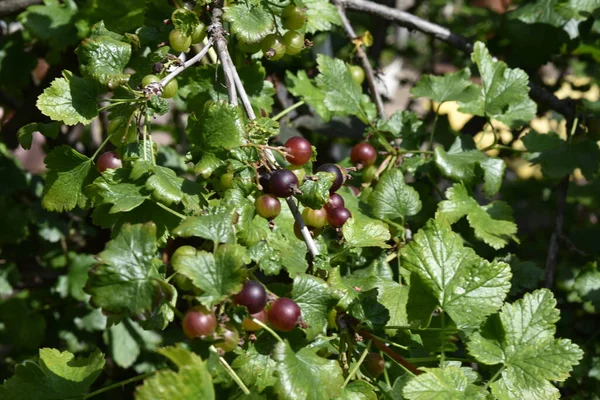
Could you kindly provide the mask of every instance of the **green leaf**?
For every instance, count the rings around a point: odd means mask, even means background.
[[[129,317],[135,320],[143,321],[151,319],[160,312],[160,308],[172,299],[174,295],[174,288],[165,281],[163,274],[158,271],[159,260],[155,258],[157,253],[156,240],[156,227],[153,222],[142,225],[123,225],[115,238],[107,243],[105,250],[98,255],[100,263],[90,271],[86,292],[92,295],[91,302],[95,307],[100,307],[105,311],[119,317]]]
[[[476,237],[497,250],[506,246],[511,239],[518,243],[520,242],[516,236],[517,230],[517,226],[514,222],[512,213],[512,209],[506,202],[500,201],[495,201],[485,206],[481,206],[474,198],[470,196],[465,186],[459,183],[450,188],[446,192],[447,199],[439,203],[435,218],[449,224],[454,224],[463,217],[466,216],[470,226],[474,229]]]
[[[31,123],[24,126],[19,129],[17,133],[17,136],[19,143],[24,149],[29,150],[31,147],[33,137],[33,133],[39,132],[45,136],[54,139],[58,136],[60,124],[56,122],[49,123]]]
[[[61,4],[57,1],[47,1],[45,5],[33,5],[27,8],[23,13],[19,15],[19,20],[27,30],[34,36],[49,43],[55,50],[61,50],[78,42],[77,31],[74,20],[77,13],[77,7],[74,2],[68,1]]]
[[[412,273],[418,274],[430,291],[437,299],[440,307],[447,312],[460,329],[476,328],[488,315],[496,311],[502,304],[510,288],[511,273],[509,265],[503,262],[489,262],[481,258],[471,249],[463,246],[461,237],[452,231],[449,226],[435,220],[429,220],[425,226],[415,234],[414,240],[400,251],[402,266]]]
[[[320,334],[325,334],[327,326],[327,317],[330,310],[335,304],[329,286],[321,279],[310,275],[300,274],[295,277],[293,285],[292,298],[301,307],[303,321],[309,325],[305,330],[308,340],[313,340]]]
[[[169,370],[161,370],[151,377],[144,380],[143,385],[136,387],[135,400],[187,399],[210,400],[216,399],[211,375],[208,370],[205,362],[180,367],[177,373]]]
[[[585,267],[581,273],[576,277],[573,286],[574,291],[578,294],[581,299],[585,301],[590,301],[596,310],[596,311],[600,310],[600,271],[598,271],[596,263],[591,263]]]
[[[223,150],[230,150],[240,146],[243,139],[240,116],[238,107],[232,106],[224,102],[210,102],[205,105],[203,112],[199,118],[191,117],[188,127],[188,135],[191,142],[207,152],[215,152]]]
[[[307,21],[305,27],[306,31],[310,33],[314,33],[318,31],[331,31],[334,25],[341,26],[341,20],[335,6],[326,0],[301,0],[297,2],[302,8],[306,8]]]
[[[482,388],[474,384],[473,374],[468,374],[461,368],[453,366],[448,366],[444,369],[438,368],[420,368],[427,373],[412,378],[403,389],[403,394],[407,400],[428,400],[432,399],[441,400],[486,399],[488,392]]]
[[[79,123],[86,125],[90,123],[94,118],[98,116],[97,97],[97,88],[91,81],[75,76],[69,71],[64,70],[63,73],[63,78],[57,78],[51,84],[39,97],[36,104],[37,108],[45,115],[49,117],[53,120],[62,122],[67,125],[75,125]]]
[[[175,172],[170,168],[159,166],[153,166],[153,174],[148,179],[145,184],[146,189],[151,192],[153,197],[158,201],[166,205],[177,204],[181,202],[183,194],[181,189],[184,179],[177,176]]]
[[[475,100],[478,96],[479,92],[475,85],[469,80],[470,76],[470,71],[466,68],[456,72],[443,75],[444,76],[423,75],[411,90],[412,94],[417,97],[426,97],[441,104],[447,101],[456,101],[467,102]]]
[[[121,168],[116,170],[107,170],[90,185],[86,188],[86,192],[93,200],[96,205],[107,204],[113,204],[109,212],[112,214],[122,212],[128,212],[140,206],[146,200],[150,198],[145,188],[140,184],[129,182],[129,171]]]
[[[44,188],[42,200],[42,206],[48,210],[60,212],[69,211],[77,206],[84,207],[88,200],[84,193],[84,189],[98,174],[95,168],[92,168],[92,160],[78,152],[70,146],[64,145],[53,149],[47,156],[45,160],[46,165],[49,170]]]
[[[275,27],[273,17],[269,11],[259,4],[255,5],[244,3],[237,3],[226,8],[224,16],[225,20],[232,23],[230,31],[243,41],[247,43],[255,43],[260,41],[272,31]]]
[[[275,386],[275,390],[281,399],[292,400],[327,400],[337,396],[341,393],[341,388],[344,381],[341,368],[336,360],[328,360],[315,355],[317,349],[303,348],[295,354],[287,342],[276,345],[273,357],[277,362],[277,371],[278,379]]]
[[[197,354],[187,349],[183,343],[177,343],[175,346],[163,347],[156,350],[156,352],[164,356],[170,360],[174,364],[179,368],[184,366],[188,366],[200,363],[202,363],[201,357]]]
[[[200,302],[206,306],[211,307],[241,290],[246,271],[242,267],[250,261],[243,246],[235,244],[225,244],[218,247],[214,254],[203,251],[198,251],[188,246],[176,252],[173,256],[171,262],[174,270],[188,277],[194,285],[203,291],[199,298]]]
[[[582,350],[568,339],[555,339],[556,323],[559,318],[559,311],[555,308],[556,300],[548,289],[541,289],[527,294],[521,299],[511,304],[505,304],[500,313],[489,318],[481,331],[472,334],[467,345],[469,353],[482,363],[488,365],[502,364],[501,378],[492,384],[492,391],[498,398],[507,399],[507,393],[512,393],[511,399],[541,398],[540,396],[556,397],[559,391],[547,381],[563,381],[569,377],[569,373],[583,356]]]
[[[1,342],[26,350],[33,351],[39,347],[44,341],[46,333],[46,321],[43,314],[32,309],[29,305],[26,300],[17,297],[0,302],[0,320],[3,324],[3,328],[0,331],[0,338]]]
[[[23,400],[23,398],[41,400],[61,400],[71,398],[81,398],[88,393],[89,388],[101,373],[105,363],[104,358],[100,350],[96,350],[89,357],[75,359],[74,355],[67,351],[61,352],[55,349],[45,348],[39,350],[39,362],[29,361],[23,364],[18,364],[12,377],[6,380],[0,388],[0,398],[7,400]]]
[[[535,102],[529,98],[528,76],[522,69],[509,69],[503,61],[494,61],[488,50],[482,42],[476,42],[471,58],[477,65],[481,77],[482,83],[480,95],[477,99],[468,101],[462,103],[460,110],[462,112],[497,120],[511,127],[517,127],[528,123],[535,116],[537,109]]]
[[[266,387],[274,386],[277,380],[275,376],[277,369],[277,363],[270,357],[268,353],[260,352],[254,344],[250,343],[247,350],[234,359],[232,365],[239,377],[246,385],[251,386],[260,394]]]
[[[174,235],[182,237],[201,237],[212,241],[216,243],[235,243],[235,227],[233,223],[233,216],[231,209],[227,211],[193,217],[189,217],[182,221],[178,227],[173,231]]]
[[[553,132],[542,134],[532,131],[522,138],[523,143],[531,154],[528,158],[530,162],[541,165],[542,173],[549,178],[560,178],[572,174],[576,168],[580,168],[585,177],[591,180],[597,172],[600,165],[600,149],[595,140],[583,140],[572,143],[563,140],[557,133]]]
[[[325,96],[325,91],[316,86],[308,76],[305,70],[299,70],[296,76],[289,71],[286,71],[286,86],[293,95],[301,98],[312,107],[313,107],[319,116],[326,122],[330,121],[332,117],[332,111],[324,104]]]
[[[246,125],[245,131],[247,132],[249,140],[253,143],[258,144],[267,144],[269,139],[279,134],[280,128],[279,123],[270,118],[265,117],[261,117],[251,121]]]
[[[491,197],[499,191],[506,166],[502,159],[489,157],[480,151],[474,148],[474,144],[472,138],[462,137],[457,137],[455,141],[447,152],[439,146],[434,149],[434,159],[436,164],[444,176],[455,181],[461,182],[468,186],[477,183],[480,167],[483,172],[483,177],[484,181],[483,190],[487,197]]]
[[[337,400],[377,400],[377,395],[373,386],[365,381],[361,380],[356,380],[351,382],[345,387],[344,387],[340,396],[335,399]]]
[[[346,221],[342,228],[342,233],[347,245],[354,248],[369,247],[389,248],[390,246],[386,243],[391,237],[388,227],[385,223],[373,219],[367,220],[353,217]]]
[[[122,72],[129,62],[131,55],[131,45],[120,40],[114,38],[114,34],[105,29],[103,22],[100,22],[92,27],[91,36],[83,40],[79,47],[75,51],[78,57],[81,72],[84,77],[97,82],[101,85],[106,86],[112,90],[128,82],[130,75]]]
[[[383,174],[380,179],[375,189],[369,197],[369,205],[372,207],[373,213],[378,219],[393,219],[416,215],[421,209],[421,203],[418,192],[414,188],[404,183],[404,174],[398,169],[393,169]]]
[[[85,5],[80,11],[81,18],[91,22],[98,21],[104,21],[108,29],[121,33],[132,32],[144,25],[144,15],[148,6],[146,0],[129,0],[126,7],[122,7],[123,3],[119,0],[86,0]]]
[[[154,350],[155,346],[159,344],[162,339],[160,335],[154,332],[143,330],[136,322],[126,319],[108,328],[105,334],[105,341],[109,345],[111,357],[117,365],[126,369],[132,366],[138,358],[142,350]]]
[[[87,294],[83,291],[88,278],[88,271],[96,264],[96,260],[93,255],[82,253],[69,253],[69,270],[67,275],[63,275],[59,278],[59,282],[57,285],[57,289],[63,298],[69,296],[69,295],[75,299],[81,301],[87,300]]]
[[[184,8],[180,8],[177,13],[172,13],[171,20],[175,29],[181,32],[186,36],[192,36],[192,35],[200,22],[198,17],[195,12],[188,10]]]
[[[336,115],[354,115],[361,119],[363,122],[367,123],[375,118],[375,112],[374,105],[368,96],[363,94],[361,86],[352,79],[352,76],[346,64],[341,59],[331,58],[322,54],[318,54],[317,59],[319,74],[316,78],[317,86],[325,91],[324,105]]]
[[[387,324],[390,318],[389,310],[378,301],[380,288],[376,287],[367,291],[360,291],[348,308],[351,315],[372,330],[381,328]]]
[[[314,176],[314,178],[306,179],[304,180],[299,189],[302,193],[295,197],[305,206],[314,209],[321,209],[329,199],[329,191],[335,179],[335,174],[327,172],[317,172]]]

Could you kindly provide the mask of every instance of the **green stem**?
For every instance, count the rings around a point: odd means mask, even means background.
[[[155,204],[167,211],[176,216],[182,219],[186,219],[187,218],[186,216],[175,211],[171,209],[165,205],[159,202],[156,202]]]
[[[401,345],[393,342],[388,339],[383,338],[375,335],[371,333],[371,336],[374,338],[386,343],[390,346],[396,347],[399,348],[403,350],[408,350],[408,347],[404,346]]]
[[[398,155],[407,154],[434,154],[434,152],[429,150],[401,150],[403,151],[398,151]]]
[[[570,134],[568,138],[568,142],[571,143],[571,140],[575,134],[578,123],[579,116],[575,116],[571,130]]]
[[[286,115],[290,112],[301,106],[305,104],[305,101],[300,101],[285,109],[278,114],[272,118],[275,122],[276,121],[280,119]]]
[[[440,368],[444,369],[445,357],[445,344],[446,339],[445,324],[445,312],[442,310],[440,315],[441,321],[440,320],[441,326],[441,331],[442,343],[440,359]]]
[[[388,368],[384,368],[383,370],[384,378],[385,381],[388,386],[388,387],[392,387],[390,381],[389,375],[387,369]],[[384,360],[384,354],[381,350],[380,353],[379,351],[380,355]]]
[[[342,384],[342,389],[345,388],[356,373],[360,367],[370,350],[370,348],[372,341],[369,341],[365,349],[358,360],[353,366],[348,375],[343,385]]]
[[[143,157],[144,161],[147,161],[147,125],[144,121],[143,130]]]
[[[431,362],[435,361],[439,361],[439,357],[424,357],[420,358],[407,358],[407,360],[413,363]],[[462,358],[446,357],[446,360],[449,361],[472,362],[473,360]]]
[[[83,398],[86,400],[97,395],[108,391],[125,385],[133,382],[145,379],[155,374],[158,371],[153,371],[122,381],[118,382],[114,384],[104,387],[86,395]]]
[[[151,138],[151,134],[148,135],[150,135],[151,153],[152,163],[155,167],[156,163],[156,158],[155,156],[153,142]],[[150,121],[147,117],[146,120],[146,126],[150,127]]]
[[[252,318],[252,321],[260,326],[272,335],[278,342],[282,343],[284,342],[282,338],[274,331],[269,327],[257,319],[256,318]]]
[[[435,130],[437,123],[439,115],[439,107],[440,109],[442,103],[440,103],[435,111],[435,115],[431,130],[428,147],[428,149],[426,150],[430,151],[431,150],[433,145],[433,141]]]
[[[107,143],[109,141],[110,135],[108,135],[106,139],[103,142],[98,148],[95,152],[91,158],[92,160],[96,158],[96,157],[102,149]]]
[[[210,347],[210,351],[217,355],[221,364],[223,367],[238,385],[245,395],[250,395],[250,391],[241,379],[235,372],[228,363],[223,357],[218,355],[216,348],[212,344]]]
[[[486,384],[483,388],[483,390],[487,391],[492,382],[493,383],[503,371],[504,370],[504,366],[498,370]]]
[[[174,305],[170,303],[166,303],[168,306],[180,320],[183,320],[184,318],[184,314],[179,311]]]
[[[416,331],[444,331],[444,329],[442,328],[429,327],[427,328],[415,328],[408,325],[397,325],[393,326],[385,326],[384,329],[406,329]]]
[[[440,199],[444,199],[444,195],[438,187],[437,185],[429,173],[426,174],[426,175],[429,181],[432,185],[434,189],[437,193],[439,195]]]

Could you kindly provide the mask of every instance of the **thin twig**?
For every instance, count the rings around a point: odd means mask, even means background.
[[[223,69],[225,78],[225,82],[228,94],[229,102],[232,105],[237,106],[238,104],[236,88],[234,76],[231,64],[226,61],[230,60],[227,45],[221,20],[223,15],[223,6],[224,0],[215,0],[211,12],[211,25],[208,29],[211,37],[214,41],[215,47]]]
[[[411,363],[406,360],[406,359],[389,348],[387,345],[376,338],[369,332],[363,329],[358,331],[358,334],[365,338],[368,338],[372,340],[376,347],[403,367],[408,371],[414,375],[419,375],[423,372]]]
[[[169,83],[173,79],[178,75],[191,66],[202,59],[207,53],[211,48],[213,43],[213,39],[209,38],[207,42],[204,46],[200,52],[177,68],[159,82],[163,87]]]
[[[371,94],[375,102],[380,119],[385,119],[385,115],[384,108],[381,96],[376,87],[374,72],[369,60],[365,52],[362,44],[356,44],[356,51],[360,59],[364,69]],[[339,0],[331,0],[336,6],[345,31],[350,40],[354,43],[356,41],[357,37],[356,33],[347,17],[343,6]]]
[[[474,47],[473,43],[463,36],[455,34],[446,28],[403,11],[382,5],[366,0],[332,0],[333,3],[340,4],[346,8],[369,13],[394,22],[401,26],[411,30],[417,30],[449,44],[467,53],[471,53]],[[530,95],[533,100],[539,103],[544,104],[551,109],[557,111],[568,119],[574,116],[575,112],[574,102],[569,98],[563,99],[559,99],[544,88],[529,81]]]

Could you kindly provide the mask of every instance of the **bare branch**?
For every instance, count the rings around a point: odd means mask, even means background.
[[[365,52],[362,44],[356,46],[356,50],[365,71],[367,80],[371,94],[375,102],[380,119],[385,119],[384,107],[381,96],[376,87],[374,73],[373,69]],[[344,28],[349,39],[353,42],[358,38],[346,15],[345,10],[338,0],[331,0],[336,6]]]
[[[169,83],[173,79],[183,71],[202,59],[208,52],[211,48],[213,43],[213,39],[209,38],[207,42],[199,53],[181,65],[160,81],[160,83],[163,87]]]
[[[230,105],[238,105],[238,102],[236,88],[232,67],[233,64],[229,55],[224,32],[221,20],[223,13],[223,6],[224,0],[215,0],[211,12],[211,25],[208,29],[211,37],[214,41],[218,56],[221,62],[223,69],[225,78],[225,82],[228,93],[229,101]]]
[[[0,2],[0,16],[4,16],[23,10],[27,7],[31,5],[42,3],[42,0],[4,0]]]
[[[473,43],[463,36],[452,33],[449,29],[418,17],[412,14],[396,9],[365,0],[332,0],[332,2],[340,4],[346,8],[373,14],[385,19],[392,21],[406,28],[419,31],[432,36],[457,48],[470,54],[473,50]],[[544,104],[551,109],[560,113],[568,119],[573,117],[575,113],[574,102],[570,99],[559,99],[552,93],[530,81],[530,95],[532,99],[541,104]]]
[[[235,97],[235,104],[232,100],[232,96],[236,96],[236,88],[249,119],[254,120],[256,116],[250,102],[249,98],[233,62],[229,54],[226,42],[223,33],[223,29],[220,20],[222,13],[223,0],[216,0],[212,13],[212,29],[211,34],[215,42],[219,59],[225,72],[226,84],[231,104],[237,105],[237,97]],[[319,252],[309,230],[304,223],[301,214],[292,197],[288,197],[286,201],[293,215],[296,222],[299,226],[309,252],[313,258],[318,256]],[[264,152],[269,162],[274,166],[279,167],[270,149],[265,149]],[[230,79],[227,78],[230,73]]]

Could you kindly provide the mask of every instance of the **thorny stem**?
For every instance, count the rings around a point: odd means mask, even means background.
[[[226,88],[228,93],[229,103],[237,107],[238,103],[235,80],[231,66],[228,51],[227,44],[221,20],[223,15],[223,6],[224,0],[215,0],[211,12],[211,20],[212,24],[208,29],[211,37],[214,41],[215,47],[224,72]]]
[[[384,108],[381,96],[376,87],[374,73],[373,69],[365,52],[362,44],[357,44],[355,47],[362,64],[371,94],[375,102],[380,119],[385,119],[385,115]],[[345,31],[350,40],[354,43],[357,39],[357,35],[346,15],[345,9],[342,3],[338,0],[331,0],[336,6]]]

